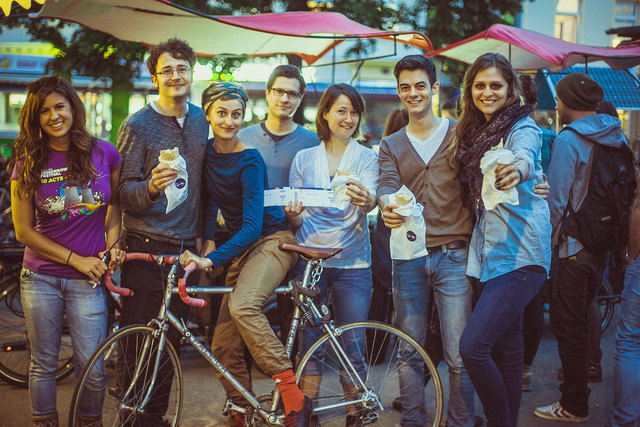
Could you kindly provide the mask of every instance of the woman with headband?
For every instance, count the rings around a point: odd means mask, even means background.
[[[236,137],[242,123],[248,97],[242,87],[232,83],[213,83],[202,93],[202,105],[214,135],[207,145],[203,172],[204,180],[205,225],[204,230],[206,257],[200,257],[188,251],[181,255],[180,262],[185,268],[192,260],[200,270],[209,270],[230,263],[225,285],[234,288],[232,294],[224,294],[212,343],[212,353],[235,377],[248,390],[252,390],[250,376],[243,357],[245,344],[261,369],[273,377],[281,394],[287,417],[286,425],[308,426],[312,409],[312,401],[301,392],[297,385],[291,362],[279,338],[275,335],[261,309],[264,302],[281,282],[295,263],[297,256],[291,252],[281,251],[278,247],[280,243],[297,243],[280,207],[264,207],[264,190],[268,187],[266,166],[258,150],[247,147]],[[217,249],[213,241],[216,229],[216,220],[218,208],[222,213],[233,237]],[[218,374],[228,396],[236,405],[249,406],[241,394]],[[244,425],[243,417],[236,416],[237,426]]]
[[[117,244],[120,232],[120,208],[114,200],[119,177],[121,157],[111,144],[92,138],[86,128],[86,115],[83,103],[69,82],[57,76],[45,76],[27,85],[27,97],[19,118],[20,131],[13,146],[10,160],[12,212],[17,238],[25,247],[20,289],[31,353],[29,384],[33,426],[57,426],[56,395],[56,374],[64,317],[66,316],[72,340],[75,374],[79,374],[94,350],[105,337],[107,326],[106,294],[103,285],[96,286],[108,266],[100,260],[110,248],[111,260],[109,267],[112,271],[125,259]],[[100,425],[105,388],[100,372],[92,377],[92,392],[83,394],[80,406],[79,426]]]

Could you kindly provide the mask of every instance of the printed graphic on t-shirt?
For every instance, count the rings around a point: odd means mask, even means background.
[[[105,206],[103,191],[94,191],[92,187],[73,186],[69,185],[65,178],[67,167],[54,169],[45,169],[41,174],[41,181],[42,185],[57,185],[57,191],[52,195],[45,198],[40,204],[42,209],[49,215],[60,215],[62,220],[77,217],[83,215],[91,215],[98,211],[100,207]]]

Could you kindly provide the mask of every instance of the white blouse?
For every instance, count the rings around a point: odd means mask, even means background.
[[[371,250],[367,220],[367,215],[354,205],[349,204],[346,209],[319,207],[308,207],[301,214],[302,223],[296,232],[296,237],[300,245],[323,248],[344,248],[341,253],[327,260],[324,266],[336,268],[365,268],[371,265]],[[323,141],[320,145],[299,151],[293,160],[289,176],[289,185],[294,187],[329,188],[331,180],[325,144]],[[337,168],[343,170],[347,168],[355,172],[362,184],[371,194],[376,195],[378,176],[378,167],[377,154],[351,138]]]

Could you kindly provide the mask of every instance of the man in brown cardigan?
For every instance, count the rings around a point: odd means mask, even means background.
[[[418,342],[425,343],[430,292],[432,286],[440,320],[445,359],[449,367],[449,399],[447,425],[474,426],[474,388],[459,356],[459,340],[471,311],[472,287],[465,274],[469,239],[473,228],[471,212],[463,205],[461,185],[446,155],[446,149],[455,121],[438,117],[433,113],[432,98],[439,88],[433,62],[421,55],[408,55],[395,65],[394,73],[397,80],[397,92],[409,115],[409,125],[381,141],[379,155],[379,185],[377,194],[385,225],[390,228],[400,227],[405,218],[393,212],[396,206],[389,203],[389,196],[405,185],[424,208],[423,213],[426,225],[426,239],[427,255],[411,260],[393,260],[393,296],[398,326]],[[426,420],[422,365],[413,363],[408,354],[400,375],[402,426],[423,426]]]

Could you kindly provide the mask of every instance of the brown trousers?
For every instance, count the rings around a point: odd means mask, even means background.
[[[275,335],[262,311],[263,303],[281,283],[298,258],[296,253],[279,250],[278,245],[282,242],[297,244],[296,240],[291,231],[285,230],[261,238],[241,255],[232,261],[226,277],[226,286],[234,287],[233,291],[223,297],[212,342],[212,353],[229,372],[248,390],[252,392],[251,379],[244,358],[245,343],[258,366],[267,374],[274,375],[292,368],[292,364],[286,353],[283,345],[279,338]],[[219,374],[215,373],[224,388],[227,395],[236,404],[246,406],[247,402],[237,390]]]

